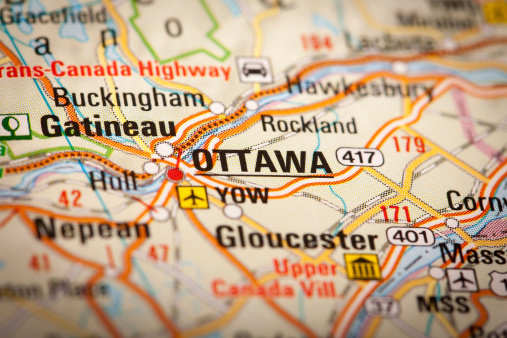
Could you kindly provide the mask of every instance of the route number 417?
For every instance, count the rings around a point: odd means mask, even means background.
[[[384,162],[384,158],[382,153],[380,150],[372,148],[339,148],[336,153],[337,159],[340,164],[347,166],[375,167],[381,166]]]

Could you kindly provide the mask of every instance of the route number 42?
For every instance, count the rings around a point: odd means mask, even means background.
[[[375,167],[381,166],[384,162],[384,158],[382,153],[380,150],[372,148],[339,148],[336,153],[337,159],[340,164],[347,166]]]
[[[79,199],[81,198],[81,192],[78,190],[73,190],[68,194],[66,190],[63,190],[60,195],[59,199],[59,203],[63,204],[65,207],[69,207],[69,205],[73,206],[74,207],[82,207],[81,203],[79,203]],[[69,200],[68,195],[72,195],[72,199],[70,202]]]

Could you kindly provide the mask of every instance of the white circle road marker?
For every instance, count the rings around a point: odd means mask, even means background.
[[[392,71],[396,74],[401,75],[405,75],[407,74],[409,69],[407,63],[406,63],[402,61],[396,61],[391,64]]]
[[[108,266],[107,268],[106,266],[105,272],[106,276],[110,277],[114,277],[118,276],[119,272],[114,268],[110,266]]]
[[[243,211],[241,207],[235,204],[227,204],[223,209],[223,211],[226,217],[233,219],[238,219],[243,215]]]
[[[437,280],[443,279],[445,276],[445,270],[440,267],[434,266],[429,269],[429,275],[433,278]]]
[[[159,156],[163,157],[162,158],[171,156],[174,152],[174,148],[171,143],[165,142],[160,142],[155,146],[155,150]]]
[[[210,104],[209,107],[210,112],[216,115],[219,115],[224,113],[225,111],[225,105],[219,102],[214,102]]]
[[[451,37],[447,37],[443,39],[442,44],[442,48],[448,51],[452,51],[456,50],[458,46],[456,41],[452,38]]]
[[[448,227],[453,229],[459,227],[460,225],[460,221],[454,218],[447,218],[444,220],[444,224]]]
[[[482,36],[486,37],[490,37],[494,35],[495,33],[495,29],[493,26],[486,24],[480,26],[480,32]]]
[[[259,108],[259,104],[254,100],[249,100],[245,103],[245,107],[249,110],[257,110]]]
[[[150,210],[150,215],[154,220],[159,221],[165,221],[169,219],[170,215],[170,214],[169,210],[164,207],[160,206],[157,206]]]
[[[143,165],[143,169],[147,174],[151,174],[154,175],[158,173],[160,168],[158,164],[150,161],[151,162],[145,162]]]

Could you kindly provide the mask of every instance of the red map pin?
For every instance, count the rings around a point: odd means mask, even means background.
[[[181,150],[178,154],[177,162],[176,164],[176,168],[172,167],[167,168],[166,176],[168,180],[174,182],[174,183],[178,183],[183,179],[184,175],[184,174],[179,168],[179,166],[181,158]]]

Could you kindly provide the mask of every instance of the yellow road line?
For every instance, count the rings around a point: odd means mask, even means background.
[[[108,86],[109,92],[112,93],[111,100],[114,103],[113,110],[122,125],[126,120],[126,119],[116,101],[116,92],[114,83],[111,77],[106,77],[106,82]],[[107,66],[107,61],[105,55],[105,50],[102,44],[99,44],[98,50],[97,54],[98,54],[99,61],[103,66]],[[151,153],[151,150],[139,136],[132,136],[132,138],[141,149],[146,152]],[[108,44],[113,40],[109,39],[106,44]]]
[[[314,258],[308,255],[304,252],[302,250],[290,248],[289,250],[295,254],[301,257],[301,263],[309,262],[316,263],[320,263],[324,261],[334,264],[337,263],[328,258]],[[245,215],[241,216],[240,220],[247,224],[257,231],[266,234],[270,231],[265,228],[261,225]],[[216,205],[217,207],[222,208],[225,206],[225,203],[211,195],[208,195],[208,200],[212,203]],[[345,273],[345,269],[338,265],[338,270]]]
[[[437,30],[433,28],[413,27],[403,27],[391,26],[380,23],[375,20],[370,14],[367,9],[362,0],[356,0],[356,4],[357,4],[360,11],[367,23],[374,28],[380,30],[384,32],[395,34],[404,34],[425,35],[430,36],[437,40],[442,40],[443,34]]]
[[[202,336],[223,327],[224,326],[236,316],[239,311],[245,304],[247,300],[245,296],[235,301],[226,313],[219,317],[220,318],[193,329],[187,331],[182,333],[182,337],[193,337]]]
[[[372,168],[367,167],[366,170],[376,178],[390,187],[394,190],[398,192],[400,196],[402,196],[410,201],[433,216],[439,218],[443,218],[443,216],[439,213],[436,210],[413,195],[405,189],[400,187],[389,179],[377,171]]]
[[[452,325],[441,313],[437,312],[433,314],[435,315],[435,316],[443,326],[448,332],[451,337],[457,337],[460,335],[459,334],[455,328]]]
[[[490,179],[486,177],[482,174],[476,170],[449,153],[445,150],[437,145],[438,144],[433,143],[425,138],[421,135],[412,129],[406,126],[403,126],[402,129],[408,133],[414,136],[418,136],[424,138],[425,144],[429,145],[432,149],[436,149],[437,152],[444,157],[465,171],[474,177],[480,180],[485,183],[489,183]]]
[[[29,301],[18,298],[11,298],[16,304],[18,306],[34,314],[58,325],[69,332],[75,335],[80,336],[92,336],[92,333],[82,328],[65,318],[45,308],[43,308]]]
[[[129,49],[127,36],[128,30],[124,22],[124,19],[117,13],[116,9],[110,0],[104,0],[103,2],[107,9],[109,13],[119,28],[119,32],[118,40],[121,47],[123,51],[132,64],[137,66],[138,60],[134,54]],[[190,86],[164,80],[155,76],[151,78],[154,82],[163,86],[192,93],[193,94],[199,93],[202,94],[206,105],[212,102],[211,99],[199,90]]]
[[[418,166],[429,158],[435,154],[431,151],[428,151],[411,162],[406,168],[403,186],[401,188],[396,184],[387,178],[383,179],[384,183],[388,184],[392,189],[398,192],[398,195],[383,202],[382,205],[387,206],[398,204],[406,198],[410,198],[422,208],[434,216],[439,218],[443,217],[439,213],[421,201],[416,197],[410,194],[411,185],[413,173]],[[380,212],[380,207],[375,206],[363,213],[343,230],[345,234],[349,234],[376,214]],[[323,252],[321,255],[328,258],[329,253]],[[367,172],[376,172],[376,171],[366,168]],[[377,174],[377,178],[380,178],[380,173]],[[317,257],[318,260],[320,257]]]
[[[262,30],[260,26],[261,21],[269,17],[277,14],[279,10],[279,6],[274,6],[269,9],[262,12],[255,17],[252,23],[253,27],[256,37],[255,46],[253,56],[255,57],[259,57],[262,51],[263,35]],[[260,91],[260,83],[254,83],[254,91],[256,92]]]
[[[403,34],[426,35],[432,37],[438,41],[443,39],[444,35],[438,30],[434,28],[430,27],[406,27],[392,26],[381,23],[376,21],[370,14],[366,6],[362,0],[355,0],[359,8],[361,13],[369,25],[375,28],[384,32],[395,34]],[[479,27],[472,27],[472,28],[458,32],[453,35],[453,39],[457,41],[463,41],[479,34],[480,32]]]
[[[11,62],[10,58],[7,56],[1,59],[0,60],[0,65],[1,65]]]
[[[480,33],[480,29],[476,26],[469,29],[456,33],[453,37],[456,41],[463,41],[467,39],[471,38],[479,34]]]

